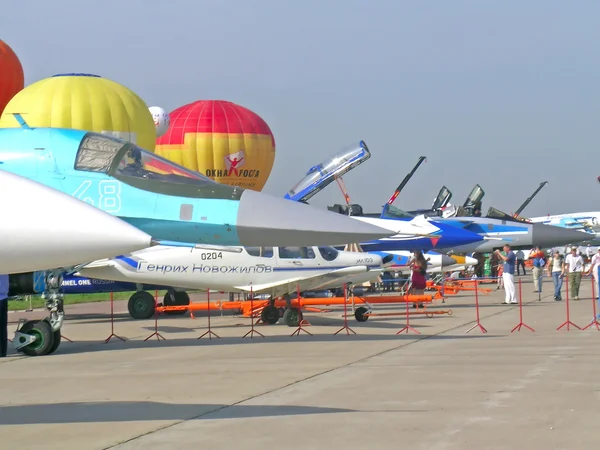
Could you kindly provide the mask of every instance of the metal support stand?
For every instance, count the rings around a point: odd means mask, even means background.
[[[579,330],[581,330],[581,328],[575,324],[570,320],[569,294],[569,281],[567,277],[566,290],[566,321],[557,328],[557,331],[561,329],[566,326],[566,330],[569,331],[571,326],[578,329]]]
[[[465,334],[469,333],[470,332],[475,328],[479,328],[482,333],[487,333],[487,330],[481,325],[480,320],[479,300],[478,291],[478,285],[479,283],[476,279],[475,284],[475,295],[476,317],[476,324],[465,332]]]
[[[264,338],[265,336],[258,331],[255,330],[254,316],[253,297],[254,297],[253,292],[252,285],[250,291],[251,311],[250,315],[251,323],[251,330],[250,330],[242,337],[245,338],[249,335],[251,339],[255,336],[253,335],[256,334]]]
[[[409,331],[412,331],[417,334],[421,334],[420,332],[411,326],[409,320],[410,316],[409,309],[408,303],[409,304],[408,298],[405,298],[405,302],[406,314],[405,313],[406,319],[406,325],[400,330],[395,334],[398,335],[403,332],[409,333]],[[405,297],[409,296],[408,295],[408,290],[405,294]]]
[[[109,343],[110,341],[113,337],[122,341],[123,342],[125,342],[125,339],[119,336],[114,333],[114,294],[111,290],[110,295],[110,313],[111,329],[111,333],[108,338],[104,340],[104,343]]]
[[[155,296],[154,300],[155,300],[154,304],[155,308],[154,311],[155,331],[145,339],[144,338],[144,342],[155,336],[159,342],[162,338],[162,340],[166,340],[158,331],[158,314],[157,310],[158,306],[158,292],[159,291],[155,290]]]
[[[297,329],[289,336],[291,337],[295,335],[299,336],[301,331],[302,332],[303,332],[311,336],[312,336],[312,333],[302,327],[305,322],[303,318],[302,317],[299,321],[299,323]],[[297,292],[298,306],[300,309],[300,287],[298,283],[297,288]]]
[[[587,330],[589,328],[594,324],[596,328],[599,332],[600,330],[600,324],[598,321],[599,317],[597,313],[596,303],[595,280],[598,276],[598,274],[595,275],[597,276],[592,276],[592,298],[593,314],[593,318],[592,322],[583,328],[583,330]],[[600,305],[600,298],[599,296],[598,302]]]
[[[515,331],[520,331],[523,326],[533,332],[535,331],[535,330],[523,322],[523,314],[522,293],[522,280],[520,279],[518,280],[519,288],[519,307],[520,321],[511,331],[511,333]]]
[[[208,330],[196,339],[198,339],[198,340],[207,335],[210,341],[214,335],[215,338],[220,338],[220,336],[219,336],[211,330],[211,322],[210,301],[210,290],[207,290],[207,312],[208,326]]]
[[[347,335],[350,335],[350,333],[355,334],[357,333],[348,326],[347,313],[347,285],[345,282],[343,287],[344,291],[344,326],[334,333],[334,335],[336,335],[341,332],[345,330]]]

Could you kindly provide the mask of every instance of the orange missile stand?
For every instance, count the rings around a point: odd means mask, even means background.
[[[387,295],[363,297],[351,296],[347,301],[344,297],[296,298],[290,300],[290,307],[297,312],[293,321],[287,324],[291,326],[298,326],[297,321],[303,320],[302,311],[319,312],[330,312],[331,310],[319,308],[325,306],[342,306],[350,301],[353,307],[353,314],[358,321],[363,322],[370,316],[383,315],[396,315],[400,313],[368,313],[371,304],[394,304],[406,302],[428,304],[432,303],[435,297],[442,298],[436,295]],[[255,300],[251,301],[222,301],[195,303],[183,306],[157,306],[156,311],[160,313],[175,311],[206,311],[221,310],[240,311],[244,317],[258,317],[263,309],[269,305],[269,300]],[[447,311],[432,311],[420,307],[417,311],[411,311],[412,315],[425,315],[429,317],[440,314],[452,314]],[[287,301],[282,298],[277,298],[274,303],[275,308],[287,308]],[[355,308],[356,303],[361,307]]]

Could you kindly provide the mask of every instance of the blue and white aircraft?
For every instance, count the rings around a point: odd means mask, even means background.
[[[411,216],[405,222],[417,224],[425,229],[429,225],[428,236],[412,236],[404,234],[378,239],[358,241],[364,251],[422,250],[423,251],[435,249],[449,249],[482,241],[482,237],[461,227],[456,227],[440,222],[426,219],[422,216]],[[319,164],[310,168],[306,174],[283,198],[304,203],[334,181],[339,180],[341,176],[369,159],[371,154],[364,141],[360,141],[357,145],[350,146]],[[395,231],[396,224],[384,217],[380,218],[370,215],[363,215],[361,207],[352,209],[359,205],[349,205],[350,215],[357,220]]]
[[[495,217],[480,217],[426,218],[422,215],[416,216],[391,205],[399,190],[384,206],[381,214],[364,214],[360,205],[349,205],[345,208],[338,208],[340,212],[350,215],[360,220],[378,220],[370,223],[386,226],[385,222],[391,223],[398,221],[411,222],[417,218],[428,221],[440,230],[436,233],[440,240],[420,238],[407,239],[395,236],[359,243],[363,251],[421,250],[425,251],[435,249],[451,250],[456,253],[490,252],[508,243],[514,248],[528,249],[538,245],[544,248],[550,248],[562,245],[583,242],[590,237],[578,231],[537,223],[526,223],[494,209],[499,216]],[[356,167],[370,157],[370,152],[362,140],[358,147],[346,149],[321,164],[310,169],[304,178],[287,194],[286,198],[297,201],[305,201],[337,178],[340,173],[344,174]],[[477,185],[467,200],[482,196],[483,192]]]

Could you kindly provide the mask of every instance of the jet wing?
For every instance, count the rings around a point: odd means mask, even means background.
[[[301,291],[320,288],[322,285],[326,285],[338,279],[352,275],[367,272],[370,268],[364,266],[352,266],[336,269],[324,274],[320,273],[317,275],[307,277],[299,275],[295,275],[285,280],[270,283],[242,286],[235,286],[235,289],[250,292],[251,290],[254,292],[276,291],[281,291],[281,293],[295,291],[298,285]]]

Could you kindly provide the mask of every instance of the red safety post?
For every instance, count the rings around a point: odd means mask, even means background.
[[[251,330],[246,333],[243,337],[244,338],[245,338],[249,335],[251,339],[252,339],[255,333],[264,338],[265,336],[258,331],[255,330],[254,325],[254,320],[253,293],[253,289],[251,285],[250,289],[251,313],[250,311],[251,326]]]
[[[119,336],[114,333],[114,294],[111,290],[110,295],[110,315],[111,329],[111,333],[107,339],[105,339],[104,343],[109,343],[110,341],[113,337],[125,342],[125,339]]]
[[[157,337],[157,340],[166,340],[158,331],[158,314],[157,310],[158,306],[158,290],[155,290],[154,303],[154,315],[155,327],[155,331],[145,339],[144,338],[144,342],[155,336]]]
[[[487,330],[481,325],[480,320],[479,300],[478,297],[478,285],[479,283],[477,279],[475,282],[475,295],[476,317],[476,324],[465,332],[465,334],[469,333],[471,331],[476,328],[479,328],[482,333],[487,333]]]
[[[405,313],[406,321],[406,325],[400,330],[395,334],[398,335],[403,332],[409,333],[409,331],[412,331],[417,334],[421,334],[420,332],[410,325],[410,321],[409,320],[410,316],[409,309],[409,305],[408,307],[409,302],[407,297],[407,295],[405,299],[406,315]]]
[[[344,326],[334,333],[334,335],[336,335],[341,332],[345,330],[347,335],[350,335],[350,331],[352,334],[356,334],[354,330],[353,330],[348,326],[347,315],[347,300],[348,302],[347,293],[347,285],[345,282],[343,287],[344,293]]]
[[[535,331],[534,329],[523,322],[523,314],[522,293],[522,280],[520,279],[518,280],[519,290],[519,309],[520,321],[511,331],[511,333],[515,331],[520,331],[523,326],[533,332]]]
[[[566,321],[557,328],[557,331],[566,326],[567,331],[570,331],[570,327],[572,326],[580,330],[582,329],[570,320],[569,294],[569,281],[567,276],[566,291]]]
[[[313,335],[307,330],[303,328],[303,324],[306,323],[302,316],[302,314],[300,310],[300,287],[298,283],[297,288],[298,308],[300,316],[298,327],[290,336],[291,337],[295,335],[300,335],[300,332],[303,332],[311,336]]]
[[[221,337],[219,336],[211,330],[211,326],[210,297],[210,290],[207,290],[207,312],[208,326],[208,330],[196,339],[200,340],[203,337],[208,335],[210,341],[212,338],[212,336],[219,338]]]
[[[592,276],[592,295],[593,317],[593,321],[589,324],[583,328],[583,330],[587,330],[589,328],[593,325],[595,325],[597,330],[600,331],[600,324],[598,321],[597,309],[596,304],[595,281],[595,277],[593,276]]]

